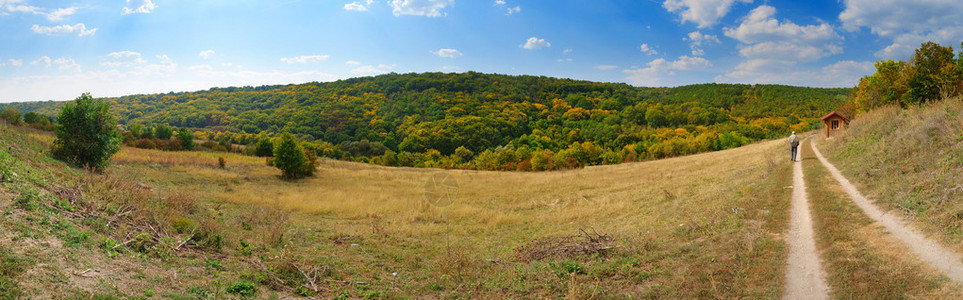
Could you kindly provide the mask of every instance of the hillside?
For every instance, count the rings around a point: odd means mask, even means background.
[[[963,179],[963,100],[959,97],[903,109],[897,106],[889,106],[873,110],[860,116],[850,124],[851,128],[825,143],[826,152],[831,153],[829,158],[842,168],[844,174],[858,182],[869,198],[875,199],[879,205],[901,213],[925,231],[938,237],[948,244],[957,245],[958,251],[963,252],[963,247],[958,247],[963,239],[963,229],[960,222],[963,216]]]
[[[197,136],[223,143],[250,145],[260,138],[282,132],[290,132],[311,143],[319,156],[376,163],[384,165],[481,169],[488,170],[547,170],[676,156],[731,148],[809,127],[817,117],[842,105],[851,89],[833,89],[764,85],[706,84],[669,88],[645,88],[626,85],[529,76],[512,76],[470,72],[457,74],[430,73],[416,74],[392,74],[331,82],[276,86],[221,88],[195,92],[127,96],[107,99],[121,124],[163,124],[208,132]],[[0,107],[54,116],[63,102],[6,103]]]
[[[124,147],[104,175],[86,173],[49,158],[43,151],[53,138],[46,133],[0,124],[0,170],[4,175],[0,188],[0,218],[1,291],[39,298],[124,298],[158,296],[181,299],[243,294],[250,290],[258,297],[305,295],[378,298],[421,297],[617,297],[640,294],[649,297],[690,298],[707,296],[763,298],[780,295],[785,246],[777,237],[786,230],[789,164],[775,157],[782,148],[780,142],[767,142],[729,150],[669,159],[556,172],[520,173],[382,167],[327,159],[321,164],[317,176],[300,181],[278,180],[277,171],[252,156],[226,155],[227,168],[217,168],[217,153],[184,151],[172,152]]]

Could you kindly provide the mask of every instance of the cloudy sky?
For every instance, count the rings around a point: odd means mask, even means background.
[[[552,1],[492,0],[278,0],[274,1],[230,0],[179,1],[151,0],[78,1],[0,0],[0,102],[71,99],[90,91],[95,97],[206,89],[212,87],[296,83],[333,80],[386,73],[474,71],[507,74],[526,74],[625,83],[640,86],[674,86],[697,83],[768,83],[828,87],[852,87],[862,75],[873,73],[873,62],[880,59],[908,59],[921,42],[931,40],[959,49],[963,36],[963,0],[823,0],[801,1],[777,0],[556,0]]]

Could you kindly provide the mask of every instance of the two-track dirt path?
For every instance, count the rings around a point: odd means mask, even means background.
[[[858,191],[840,172],[835,166],[828,162],[812,142],[811,147],[818,159],[839,183],[849,195],[853,202],[867,215],[882,226],[894,236],[909,246],[915,254],[932,267],[938,270],[954,281],[963,282],[963,263],[961,263],[962,256],[936,243],[910,227],[902,218],[894,214],[888,214],[873,204]]]
[[[824,273],[821,268],[818,254],[816,250],[813,225],[803,172],[801,157],[801,153],[797,153],[797,161],[793,162],[793,180],[789,237],[788,244],[790,248],[786,274],[786,287],[784,295],[784,299],[828,299],[828,288],[824,279]]]

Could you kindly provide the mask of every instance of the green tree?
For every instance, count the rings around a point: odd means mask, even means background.
[[[909,80],[909,86],[908,97],[904,97],[904,104],[916,104],[939,99],[940,95],[941,83],[941,74],[944,73],[943,69],[948,65],[955,66],[954,53],[951,46],[944,47],[934,42],[925,42],[915,52],[912,62],[914,71]]]
[[[106,166],[109,158],[120,149],[121,138],[116,127],[116,122],[109,111],[109,104],[99,99],[93,99],[89,93],[84,93],[72,103],[66,103],[59,113],[58,120],[59,124],[56,129],[57,139],[53,142],[52,154],[59,159],[78,166],[89,166],[101,171]]]
[[[459,146],[459,147],[455,149],[454,156],[454,157],[458,158],[458,162],[466,162],[470,161],[474,154],[471,150],[463,146]]]
[[[274,157],[273,162],[274,166],[281,170],[285,178],[299,178],[312,175],[314,170],[314,162],[309,160],[309,158],[305,155],[304,150],[297,140],[289,133],[284,133],[274,146]]]
[[[16,125],[20,124],[21,120],[21,115],[20,111],[17,110],[12,108],[7,108],[7,109],[2,112],[4,113],[0,114],[0,115],[4,119],[9,123],[15,125]]]
[[[23,115],[23,119],[24,123],[31,124],[36,124],[41,122],[42,117],[36,113],[34,112],[28,112]]]
[[[157,138],[163,140],[167,140],[171,138],[173,134],[173,130],[166,124],[160,124],[155,127],[155,134]]]
[[[268,136],[264,136],[256,143],[255,148],[255,156],[266,157],[273,156],[273,144]]]
[[[186,150],[192,150],[194,147],[194,136],[192,131],[186,128],[181,127],[178,131],[176,137],[185,151]]]

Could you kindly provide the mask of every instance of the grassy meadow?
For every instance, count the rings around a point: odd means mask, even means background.
[[[56,178],[76,178],[47,186],[77,186],[85,195],[69,210],[58,200],[64,192],[20,178],[2,184],[11,197],[31,184],[41,186],[37,200],[3,203],[8,216],[2,224],[14,228],[0,242],[20,256],[31,251],[50,252],[16,275],[21,290],[37,296],[145,297],[192,298],[245,295],[249,284],[256,297],[295,295],[380,298],[419,297],[559,297],[582,298],[627,297],[734,297],[773,298],[781,295],[787,224],[790,172],[782,141],[765,142],[729,150],[662,160],[542,173],[393,168],[329,160],[322,161],[315,177],[292,181],[279,179],[279,171],[255,157],[194,152],[170,152],[125,148],[113,158],[113,164],[103,175],[76,171],[50,159],[42,148],[52,139],[40,132],[27,132],[5,126],[0,135],[6,142],[19,137],[33,148],[9,153]],[[52,224],[70,224],[71,235],[57,239],[61,234]],[[138,243],[153,230],[160,232],[152,243]],[[40,207],[32,211],[12,208],[23,202]],[[59,289],[32,289],[47,284],[63,287]],[[219,168],[217,158],[225,157],[226,168]],[[146,208],[124,210],[137,204]]]

